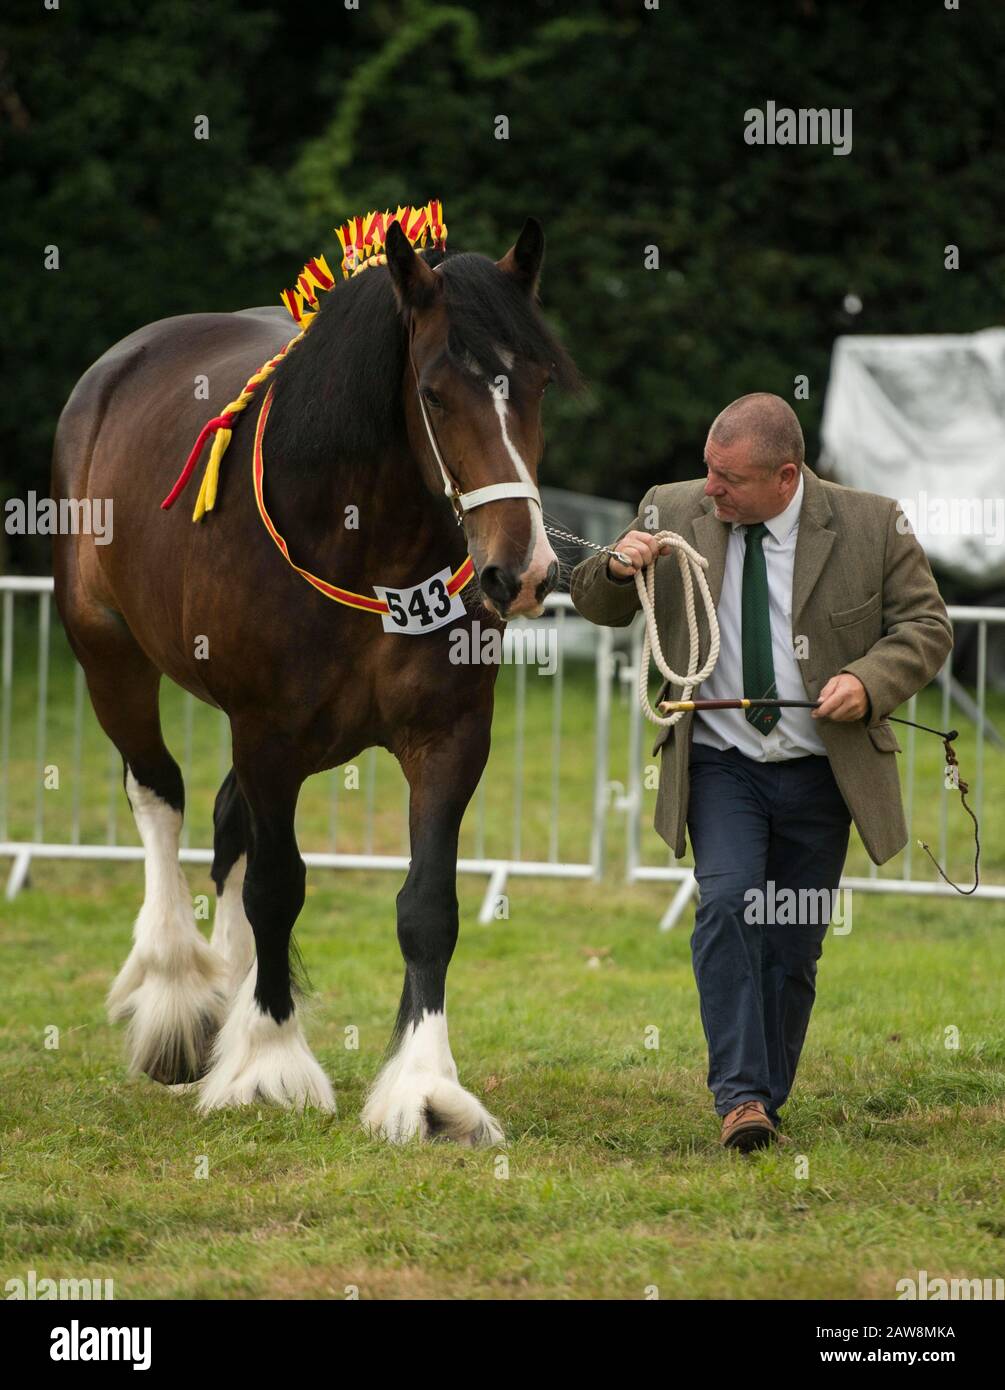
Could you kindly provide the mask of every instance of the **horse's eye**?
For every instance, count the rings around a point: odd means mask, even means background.
[[[442,409],[442,400],[429,388],[423,388],[423,397],[427,404],[434,409]]]

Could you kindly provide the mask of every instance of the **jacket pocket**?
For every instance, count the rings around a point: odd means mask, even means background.
[[[854,608],[830,613],[830,623],[833,628],[840,628],[856,624],[872,616],[880,607],[881,597],[878,591],[864,603]]]
[[[875,725],[868,727],[868,733],[873,744],[879,751],[896,753],[902,751],[896,736],[889,722],[883,721]]]

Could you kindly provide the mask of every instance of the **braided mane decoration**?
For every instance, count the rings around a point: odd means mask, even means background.
[[[216,434],[193,513],[193,522],[198,522],[215,506],[221,460],[229,444],[236,421],[260,386],[274,371],[288,351],[303,337],[316,317],[319,293],[330,291],[336,282],[323,254],[308,260],[292,289],[282,291],[280,299],[300,331],[249,379],[240,394],[203,427],[176,483],[161,504],[163,510],[170,508],[188,483],[210,434]],[[447,235],[441,202],[434,200],[419,208],[399,205],[395,213],[374,211],[354,217],[335,229],[343,249],[342,276],[347,280],[374,265],[387,263],[385,243],[389,226],[396,221],[414,248],[444,248]]]
[[[385,241],[389,226],[396,220],[412,245],[418,249],[428,245],[442,250],[447,234],[441,202],[434,200],[423,207],[398,206],[396,213],[374,211],[352,218],[336,229],[343,251],[341,268],[344,279],[349,279],[374,265],[386,265]],[[308,262],[293,288],[282,292],[281,299],[296,324],[305,331],[313,320],[317,309],[317,290],[330,291],[335,281],[323,255]]]

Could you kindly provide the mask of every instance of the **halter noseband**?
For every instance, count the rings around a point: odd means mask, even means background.
[[[487,503],[501,499],[524,498],[534,502],[543,513],[539,491],[533,483],[518,481],[493,483],[463,493],[444,463],[432,426],[425,401],[421,391],[412,351],[415,321],[414,317],[410,319],[408,352],[422,418],[433,455],[439,468],[444,484],[444,493],[450,500],[457,515],[458,525],[463,524],[465,513]],[[434,273],[440,267],[433,267]]]

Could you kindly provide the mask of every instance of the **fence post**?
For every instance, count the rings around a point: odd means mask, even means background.
[[[605,866],[605,835],[607,807],[609,798],[609,744],[611,688],[613,665],[613,632],[609,627],[601,626],[598,632],[596,663],[595,769],[593,817],[590,858],[595,882],[603,878]]]

